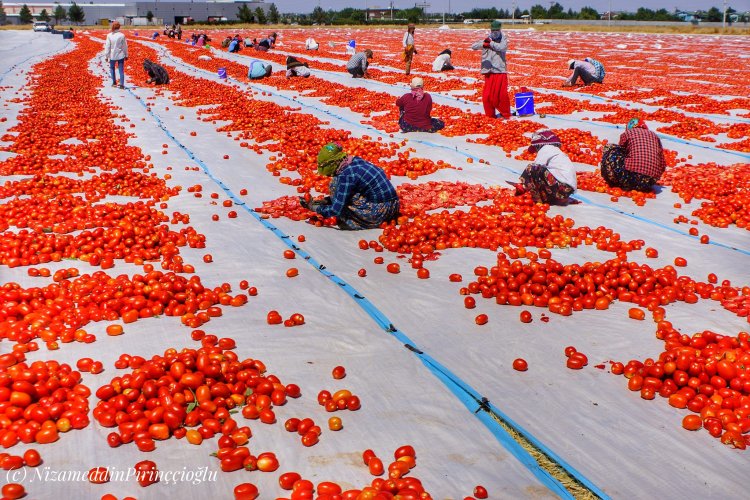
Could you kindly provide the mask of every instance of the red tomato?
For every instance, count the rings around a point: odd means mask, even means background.
[[[487,323],[488,321],[488,315],[486,314],[480,314],[475,317],[475,323],[478,325],[483,325]]]
[[[343,379],[346,375],[346,371],[344,367],[342,366],[336,366],[332,371],[332,377],[335,379]]]
[[[9,500],[16,500],[21,498],[26,495],[25,489],[23,485],[15,483],[10,483],[4,485],[1,490],[3,497]]]
[[[522,310],[520,314],[520,321],[524,323],[529,323],[533,321],[532,315],[529,311],[525,310]]]
[[[259,491],[257,487],[251,483],[242,483],[237,485],[234,489],[234,496],[235,500],[252,500],[256,499],[259,495]]]
[[[449,281],[454,282],[461,282],[462,280],[462,276],[463,275],[454,273],[449,276]]]
[[[396,274],[400,273],[400,265],[397,263],[389,263],[386,268],[386,269],[389,273]]]
[[[91,469],[88,473],[87,477],[89,481],[94,484],[102,484],[110,481],[110,476],[107,467],[97,467]]]
[[[301,479],[301,475],[295,472],[288,472],[282,474],[279,478],[279,485],[282,489],[287,490],[292,490],[295,482],[299,481]]]
[[[26,465],[30,467],[34,467],[39,466],[42,462],[41,456],[37,450],[33,449],[29,449],[24,453],[23,458]]]
[[[480,499],[484,499],[488,498],[488,494],[487,489],[480,485],[477,485],[474,489],[473,494],[475,498]]]
[[[367,273],[366,269],[362,268],[360,270],[359,268],[358,275],[360,277],[366,277]]]
[[[296,254],[293,250],[289,249],[285,249],[283,253],[284,258],[289,259],[294,259],[296,258]]]
[[[525,371],[528,369],[528,365],[527,361],[522,358],[518,358],[513,361],[513,368],[518,371]]]

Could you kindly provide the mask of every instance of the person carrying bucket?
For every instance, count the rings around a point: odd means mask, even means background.
[[[533,163],[529,164],[521,175],[518,184],[515,184],[517,196],[528,192],[536,203],[546,203],[552,205],[564,205],[570,202],[569,197],[576,191],[577,183],[575,167],[569,158],[561,149],[561,139],[551,130],[545,129],[533,133],[528,151],[537,155]]]
[[[646,124],[639,118],[633,118],[628,122],[626,131],[621,134],[618,144],[607,144],[604,148],[601,164],[601,174],[608,185],[626,190],[633,190],[649,192],[660,178],[666,168],[666,164],[663,148],[659,137],[647,128]]]
[[[508,40],[501,30],[501,23],[494,20],[491,24],[491,31],[488,37],[481,41],[476,42],[471,46],[471,50],[482,50],[481,72],[485,77],[482,99],[486,116],[496,118],[495,109],[504,119],[509,119],[511,115],[506,64],[506,53],[508,46]]]
[[[594,83],[602,83],[605,75],[604,67],[599,61],[588,57],[583,60],[570,59],[567,64],[569,69],[574,71],[567,80],[563,83],[563,87],[575,86],[579,77],[585,86]]]

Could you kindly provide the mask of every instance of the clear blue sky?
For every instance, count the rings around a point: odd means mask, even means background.
[[[677,7],[683,10],[708,10],[712,5],[721,10],[723,6],[722,0],[611,0],[612,11],[635,11],[641,6],[656,10],[662,8],[672,11]],[[319,4],[326,10],[332,9],[339,10],[347,7],[362,8],[369,7],[388,8],[391,0],[318,0],[265,0],[275,2],[280,12],[303,12],[310,11]],[[503,0],[499,2],[488,0],[393,0],[394,8],[409,8],[417,4],[428,3],[427,12],[461,12],[470,10],[476,7],[489,7],[494,6],[499,9],[511,10],[513,2],[509,0]],[[571,8],[576,11],[585,6],[590,6],[601,12],[608,12],[610,4],[609,0],[569,0],[565,1],[557,0],[566,9]],[[750,10],[750,0],[727,0],[727,5],[738,11]],[[530,9],[531,5],[539,4],[549,7],[550,3],[540,0],[532,1],[518,0],[516,4],[520,9]]]

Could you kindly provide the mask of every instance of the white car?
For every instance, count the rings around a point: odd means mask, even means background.
[[[52,29],[50,25],[46,22],[40,22],[34,22],[33,27],[33,31],[36,32],[48,32]]]

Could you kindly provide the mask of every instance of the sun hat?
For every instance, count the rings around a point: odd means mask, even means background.
[[[500,21],[494,20],[496,21],[492,21],[491,25],[491,29],[492,31],[496,31],[501,30],[502,25]]]
[[[417,76],[413,78],[410,84],[411,88],[423,88],[424,83],[423,78]]]

